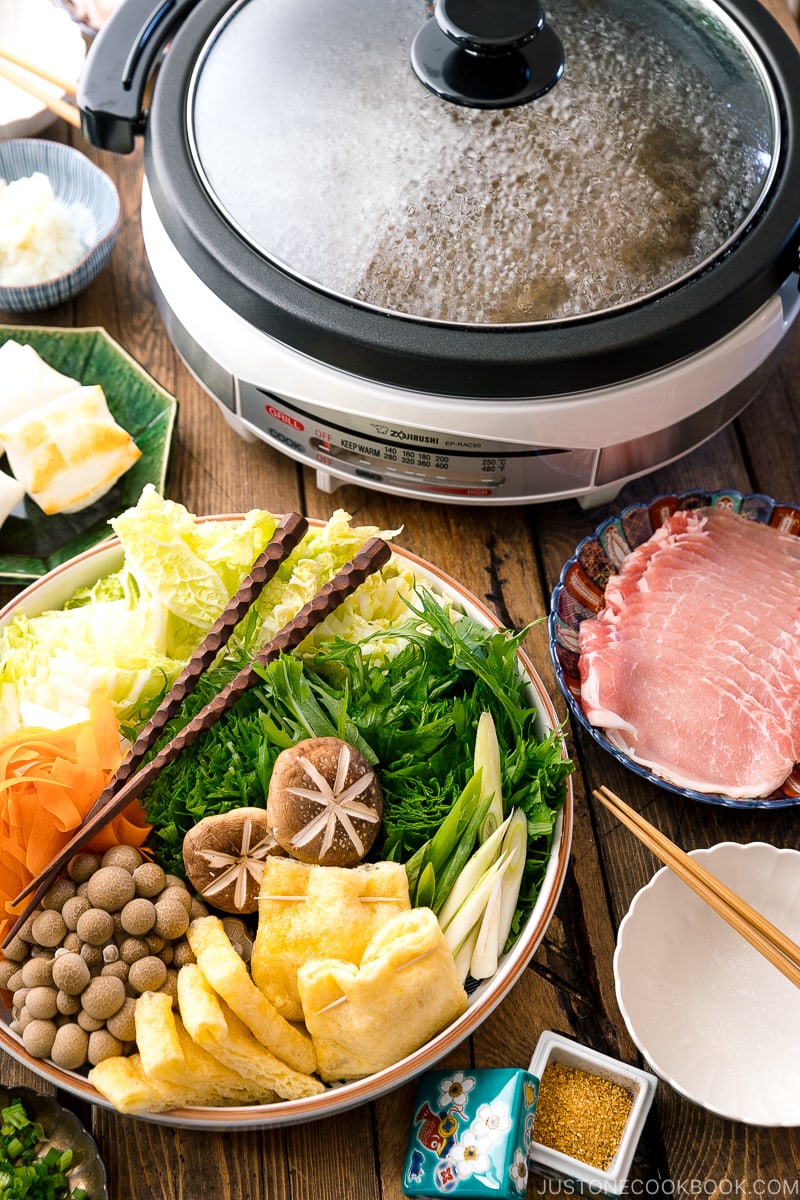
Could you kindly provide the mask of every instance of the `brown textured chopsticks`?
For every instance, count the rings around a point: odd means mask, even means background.
[[[629,829],[642,843],[721,917],[795,985],[800,987],[800,948],[786,935],[736,893],[658,830],[605,786],[593,791],[593,795]]]
[[[139,735],[107,787],[91,807],[85,819],[92,817],[128,777],[135,771],[165,725],[175,714],[186,697],[191,694],[203,673],[210,667],[222,648],[227,644],[233,631],[288,556],[298,545],[308,528],[308,522],[302,515],[293,512],[286,515],[278,524],[271,540],[258,557],[234,594]],[[22,899],[30,890],[30,885],[16,900]]]
[[[380,538],[372,538],[358,551],[347,565],[331,580],[300,611],[254,658],[148,762],[126,780],[90,818],[84,821],[73,837],[46,869],[33,880],[28,890],[33,889],[27,904],[6,935],[3,945],[7,944],[27,919],[52,882],[75,854],[111,820],[152,783],[162,769],[216,722],[248,690],[262,679],[259,669],[283,653],[294,649],[370,575],[386,563],[392,555],[389,545]]]

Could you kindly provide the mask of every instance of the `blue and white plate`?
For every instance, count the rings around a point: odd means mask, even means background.
[[[680,494],[664,494],[647,503],[637,503],[601,523],[593,534],[583,540],[563,568],[552,597],[549,619],[550,651],[558,682],[566,698],[572,716],[600,746],[631,771],[664,789],[698,801],[738,808],[771,808],[800,804],[800,765],[796,766],[781,788],[768,797],[749,799],[735,799],[724,795],[703,793],[677,786],[637,763],[610,742],[605,732],[589,723],[582,708],[579,668],[579,627],[582,622],[594,619],[603,607],[606,584],[631,552],[650,538],[675,510],[724,505],[760,523],[772,525],[794,536],[800,536],[800,508],[789,504],[782,504],[762,494],[745,494],[735,490],[704,491],[697,490]]]

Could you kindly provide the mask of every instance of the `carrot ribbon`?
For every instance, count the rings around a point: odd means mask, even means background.
[[[76,832],[90,808],[112,778],[123,757],[118,724],[113,706],[99,693],[91,698],[89,720],[56,730],[24,727],[0,739],[0,939],[21,908],[11,903],[29,881],[45,869]],[[89,842],[84,850],[102,853],[115,844],[142,846],[150,830],[141,804],[136,799]]]

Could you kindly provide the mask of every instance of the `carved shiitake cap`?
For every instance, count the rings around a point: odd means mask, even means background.
[[[214,908],[233,913],[250,913],[257,909],[264,860],[268,855],[282,852],[271,833],[266,811],[260,808],[244,807],[221,814],[214,814],[204,818],[186,833],[183,843],[183,858],[187,877],[198,893]]]
[[[325,866],[353,867],[366,856],[380,829],[383,812],[383,795],[374,771],[362,754],[350,744],[335,737],[318,737],[304,740],[282,751],[275,761],[268,791],[267,814],[271,832],[285,852],[302,861]]]

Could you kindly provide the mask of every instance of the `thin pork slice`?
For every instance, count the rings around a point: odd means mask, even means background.
[[[619,574],[607,583],[604,610],[580,627],[581,704],[589,722],[605,730],[611,742],[637,762],[680,787],[737,798],[767,796],[781,785],[800,757],[800,543],[796,539],[719,507],[674,513],[652,537],[623,561]]]
[[[747,663],[749,669],[758,669],[774,686],[791,688],[800,682],[800,656],[796,653],[800,637],[800,619],[792,619],[772,604],[757,598],[745,608],[737,597],[729,597],[715,593],[701,594],[648,593],[631,596],[626,607],[624,625],[627,637],[643,627],[643,638],[649,638],[654,622],[672,630],[675,638],[689,638],[695,644],[698,630],[709,626],[717,631],[719,655],[730,655]],[[601,620],[595,623],[611,632],[619,627],[614,620]]]
[[[640,656],[635,645],[627,642],[614,658],[594,659],[593,668],[602,685],[624,686],[625,704],[605,714],[603,724],[610,742],[635,761],[680,787],[704,793],[724,794],[734,799],[768,795],[783,782],[797,760],[794,741],[773,714],[757,703],[743,704],[742,695],[706,677],[693,675],[684,664],[677,665],[662,657]]]
[[[733,633],[721,633],[714,647],[713,675],[708,675],[708,661],[699,655],[694,624],[683,627],[676,624],[671,631],[669,660],[678,663],[694,663],[691,687],[698,681],[718,687],[722,680],[726,691],[738,699],[743,708],[749,708],[754,703],[770,713],[780,725],[800,730],[800,679],[795,675],[783,673],[751,643],[744,643]],[[650,664],[654,656],[648,652],[652,642],[652,625],[643,620],[626,623],[622,640],[614,626],[596,621],[592,637],[587,636],[584,652],[588,661],[615,656],[631,674],[645,670],[640,660]],[[592,696],[587,684],[586,704],[590,703]],[[631,699],[626,697],[626,707],[630,718]],[[633,726],[628,718],[624,724]]]

